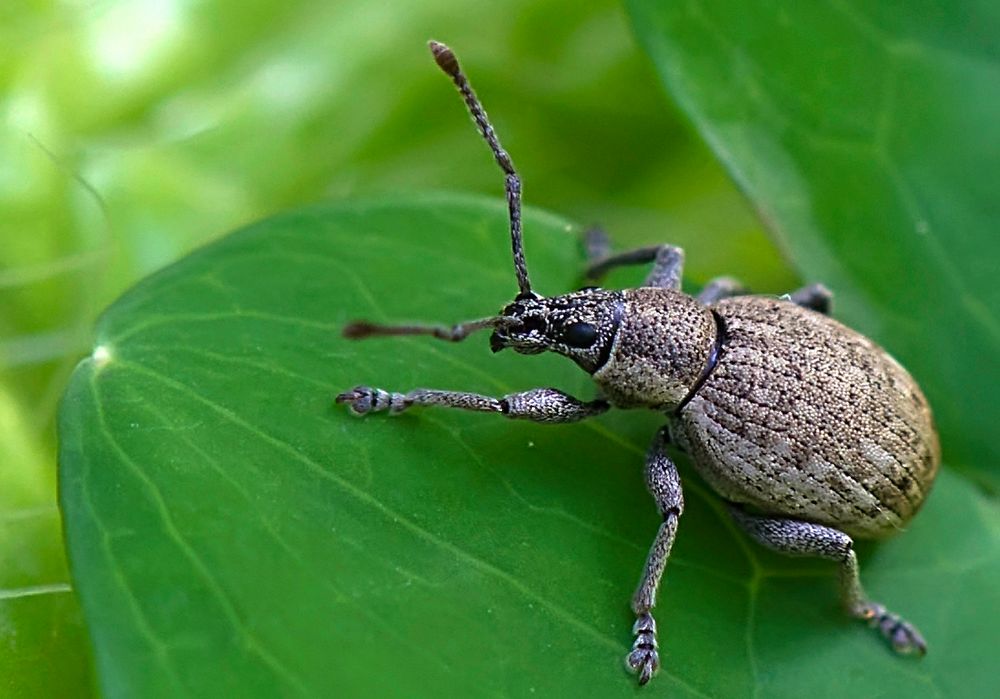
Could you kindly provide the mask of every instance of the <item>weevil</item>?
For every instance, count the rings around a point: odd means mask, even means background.
[[[590,287],[555,297],[543,297],[530,288],[522,240],[521,181],[451,49],[433,40],[429,46],[438,66],[452,79],[504,175],[514,264],[519,293],[498,315],[452,325],[382,325],[357,321],[344,328],[344,336],[355,339],[379,335],[428,335],[455,343],[480,330],[492,330],[489,341],[493,353],[508,348],[525,355],[551,351],[570,358],[596,382],[597,398],[585,402],[554,388],[538,388],[497,398],[467,392],[415,389],[403,394],[360,385],[335,397],[359,415],[383,411],[396,414],[416,406],[438,406],[500,414],[507,418],[566,424],[599,415],[612,408],[646,408],[662,414],[667,422],[655,435],[645,461],[645,481],[662,518],[632,601],[634,642],[625,664],[645,685],[659,668],[657,625],[651,612],[684,508],[681,480],[666,447],[671,444],[688,455],[696,471],[726,503],[734,522],[758,543],[784,554],[826,558],[839,564],[841,599],[848,614],[869,623],[900,653],[926,653],[926,642],[914,626],[867,597],[860,582],[854,538],[882,538],[903,528],[925,500],[939,466],[940,449],[929,405],[916,382],[899,363],[873,341],[829,317],[832,294],[818,283],[781,297],[751,295],[733,278],[712,279],[696,297],[681,292],[683,250],[665,244],[613,255],[606,234],[590,230],[585,240],[589,261],[584,275],[593,282],[618,265],[651,264],[651,270],[641,288],[612,290]]]

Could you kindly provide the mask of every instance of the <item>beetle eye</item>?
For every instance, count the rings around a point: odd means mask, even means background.
[[[522,319],[521,330],[524,332],[543,331],[545,324],[541,316],[535,315],[530,315]]]
[[[598,335],[597,330],[593,325],[583,322],[575,322],[566,327],[562,335],[562,341],[566,344],[572,347],[584,349],[592,346],[596,340]]]

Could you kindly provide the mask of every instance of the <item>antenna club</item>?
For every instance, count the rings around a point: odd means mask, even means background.
[[[459,74],[460,70],[457,58],[450,48],[444,44],[431,39],[428,44],[436,63],[444,72],[453,77],[455,77]]]

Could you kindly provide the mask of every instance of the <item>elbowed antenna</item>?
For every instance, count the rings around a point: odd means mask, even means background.
[[[532,296],[524,255],[521,222],[521,181],[514,168],[511,158],[501,145],[483,107],[477,98],[468,80],[462,72],[455,55],[445,44],[431,40],[429,46],[437,64],[452,79],[462,96],[476,124],[491,150],[497,163],[506,174],[505,187],[509,213],[511,239],[515,270],[521,295]]]

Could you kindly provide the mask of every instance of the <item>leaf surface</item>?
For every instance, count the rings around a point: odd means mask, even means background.
[[[642,478],[643,451],[659,422],[654,414],[619,412],[577,425],[551,426],[507,422],[494,416],[434,410],[358,420],[331,402],[334,393],[362,382],[400,391],[421,385],[498,394],[548,384],[590,397],[589,378],[556,356],[490,355],[484,336],[454,346],[423,338],[344,341],[338,332],[349,319],[453,321],[495,313],[515,292],[502,202],[451,196],[325,205],[279,216],[231,235],[146,280],[108,309],[99,325],[95,351],[74,373],[61,413],[61,491],[72,569],[95,646],[101,686],[107,696],[634,696],[638,691],[621,663],[631,640],[628,603],[658,522]],[[978,615],[1000,605],[997,585],[998,514],[966,482],[946,471],[910,532],[862,554],[862,573],[871,593],[920,625],[932,650],[922,662],[894,657],[871,632],[840,616],[833,566],[766,555],[734,532],[720,505],[685,468],[687,505],[658,610],[665,666],[645,696],[950,695],[987,690],[991,628]],[[528,269],[542,294],[571,289],[582,260],[574,227],[554,217],[529,211],[526,223]]]
[[[0,426],[3,436],[0,446],[0,558],[0,697],[91,697],[93,681],[82,614],[71,587],[63,549],[59,513],[54,501],[55,485],[53,459],[38,444],[37,436],[26,423],[17,403],[0,386]]]

